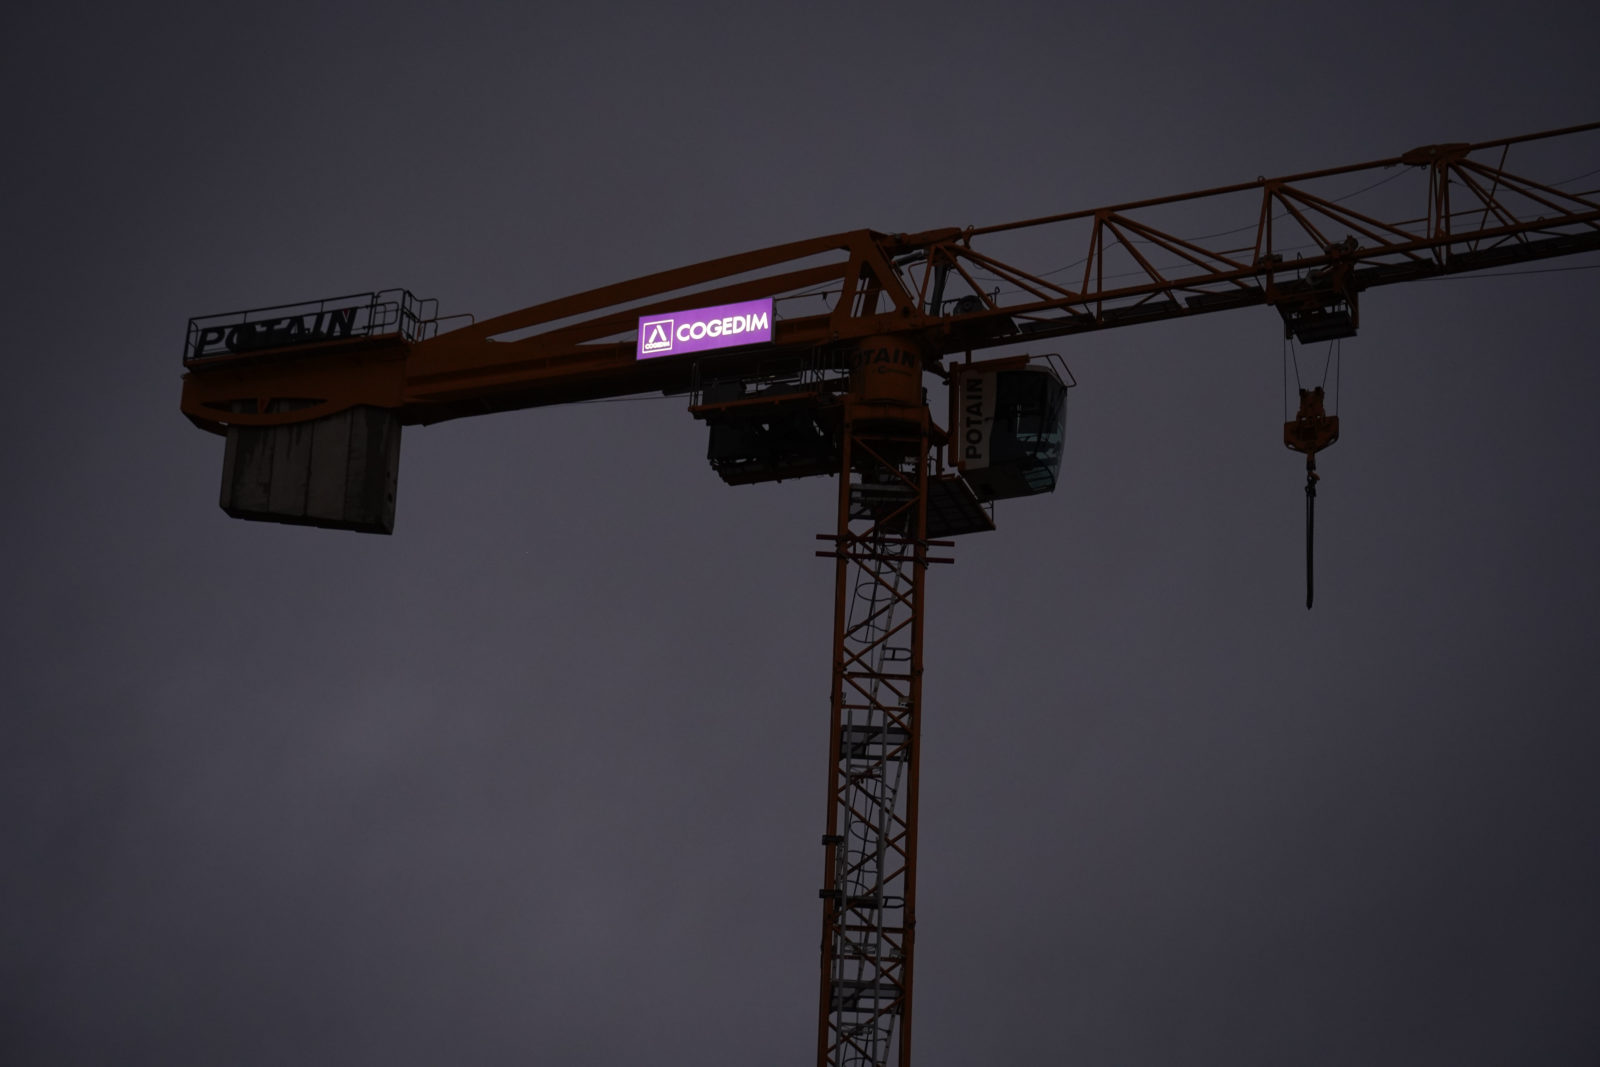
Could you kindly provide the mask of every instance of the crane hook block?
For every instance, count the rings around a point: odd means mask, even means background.
[[[1313,578],[1314,516],[1317,481],[1315,454],[1331,445],[1338,439],[1338,416],[1328,416],[1325,411],[1325,389],[1319,386],[1309,390],[1300,388],[1300,406],[1295,419],[1284,424],[1284,443],[1289,449],[1305,454],[1307,474],[1305,490],[1306,504],[1306,608],[1312,608],[1314,589]]]
[[[1318,452],[1330,446],[1339,438],[1339,420],[1337,416],[1330,416],[1325,413],[1324,402],[1325,392],[1323,387],[1319,386],[1309,390],[1300,388],[1300,406],[1295,420],[1284,423],[1284,443],[1290,449],[1307,455],[1308,460]]]

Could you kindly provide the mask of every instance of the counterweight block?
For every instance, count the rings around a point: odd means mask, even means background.
[[[220,498],[221,508],[231,517],[363,532],[390,534],[394,525],[401,427],[395,411],[360,405],[331,416],[300,423],[266,427],[230,426],[227,432]]]

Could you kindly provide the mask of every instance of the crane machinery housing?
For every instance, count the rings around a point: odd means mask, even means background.
[[[1266,304],[1280,315],[1285,339],[1331,343],[1358,331],[1360,295],[1377,287],[1600,250],[1600,192],[1565,188],[1578,178],[1542,172],[1538,149],[1579,145],[1600,155],[1600,123],[1492,141],[1429,145],[1382,160],[1004,224],[900,233],[855,230],[735,255],[625,281],[486,319],[439,315],[437,303],[396,288],[189,320],[180,410],[199,427],[226,436],[220,505],[231,516],[388,534],[394,528],[401,428],[496,412],[654,392],[686,397],[690,414],[707,425],[709,465],[729,485],[826,475],[838,477],[837,514],[818,554],[834,560],[833,652],[816,1059],[822,1065],[910,1065],[925,573],[961,535],[994,529],[994,501],[1047,493],[1057,487],[1072,374],[1042,343],[1080,333]],[[1307,456],[1307,520],[1315,493],[1315,455],[1339,436],[1321,389],[1303,391],[1299,413],[1284,425],[1284,445]],[[1533,156],[1533,171],[1507,168],[1512,150]],[[1000,346],[1013,352],[977,362],[973,353]],[[928,384],[946,387],[947,404],[930,401]]]

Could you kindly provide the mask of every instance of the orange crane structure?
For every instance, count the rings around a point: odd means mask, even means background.
[[[197,426],[226,436],[221,506],[236,517],[387,533],[393,529],[401,427],[503,411],[656,392],[687,397],[690,414],[708,425],[710,466],[730,485],[824,475],[838,477],[837,518],[818,554],[834,560],[833,656],[824,850],[817,1062],[824,1066],[910,1065],[925,577],[959,535],[993,529],[993,502],[1053,491],[1061,458],[1070,372],[1041,343],[1079,333],[1265,304],[1281,315],[1285,337],[1310,344],[1354,335],[1362,294],[1371,288],[1600,250],[1600,191],[1570,187],[1600,171],[1600,123],[1494,141],[1430,145],[1377,161],[999,225],[897,233],[857,230],[748,252],[626,281],[479,321],[438,316],[436,304],[399,289],[193,319],[187,329],[181,409]],[[1307,517],[1315,487],[1314,456],[1339,434],[1320,389],[1304,390],[1283,442],[1308,456]],[[1593,161],[1586,174],[1526,173],[1507,165],[1555,146]],[[1000,347],[1012,353],[974,362],[973,352]],[[943,384],[948,404],[929,400]]]

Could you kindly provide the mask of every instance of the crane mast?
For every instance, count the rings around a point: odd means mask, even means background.
[[[837,524],[827,555],[835,559],[835,601],[829,749],[830,777],[824,845],[822,958],[818,1043],[819,1064],[856,1065],[909,1061],[915,913],[919,730],[923,666],[924,589],[930,549],[952,544],[928,538],[928,492],[931,452],[937,431],[921,392],[920,354],[893,337],[870,339],[858,351],[843,414]]]
[[[909,1067],[916,894],[918,777],[926,572],[959,535],[993,529],[993,502],[1053,491],[1057,482],[1069,379],[1030,346],[1079,333],[1266,304],[1280,315],[1285,336],[1307,343],[1351,337],[1359,327],[1360,294],[1376,287],[1600,250],[1600,191],[1568,189],[1569,175],[1516,173],[1506,165],[1513,149],[1582,143],[1600,174],[1600,123],[1494,141],[1426,146],[1383,160],[999,225],[896,234],[859,230],[766,248],[618,283],[477,322],[439,316],[436,305],[399,289],[192,319],[186,336],[181,410],[199,427],[227,436],[221,505],[234,516],[387,533],[393,529],[401,427],[487,413],[650,392],[688,396],[690,414],[708,425],[710,466],[729,485],[826,475],[838,478],[837,518],[818,555],[834,560],[835,591],[817,1046],[818,1067]],[[1322,414],[1320,389],[1283,440],[1309,459],[1338,436],[1337,417]],[[950,403],[940,424],[923,385],[931,377],[947,386]],[[999,346],[1029,347],[1029,353],[973,362],[973,352]],[[1173,216],[1209,236],[1179,234]],[[1053,269],[1020,266],[1043,255]],[[1376,194],[1378,209],[1351,203]]]

